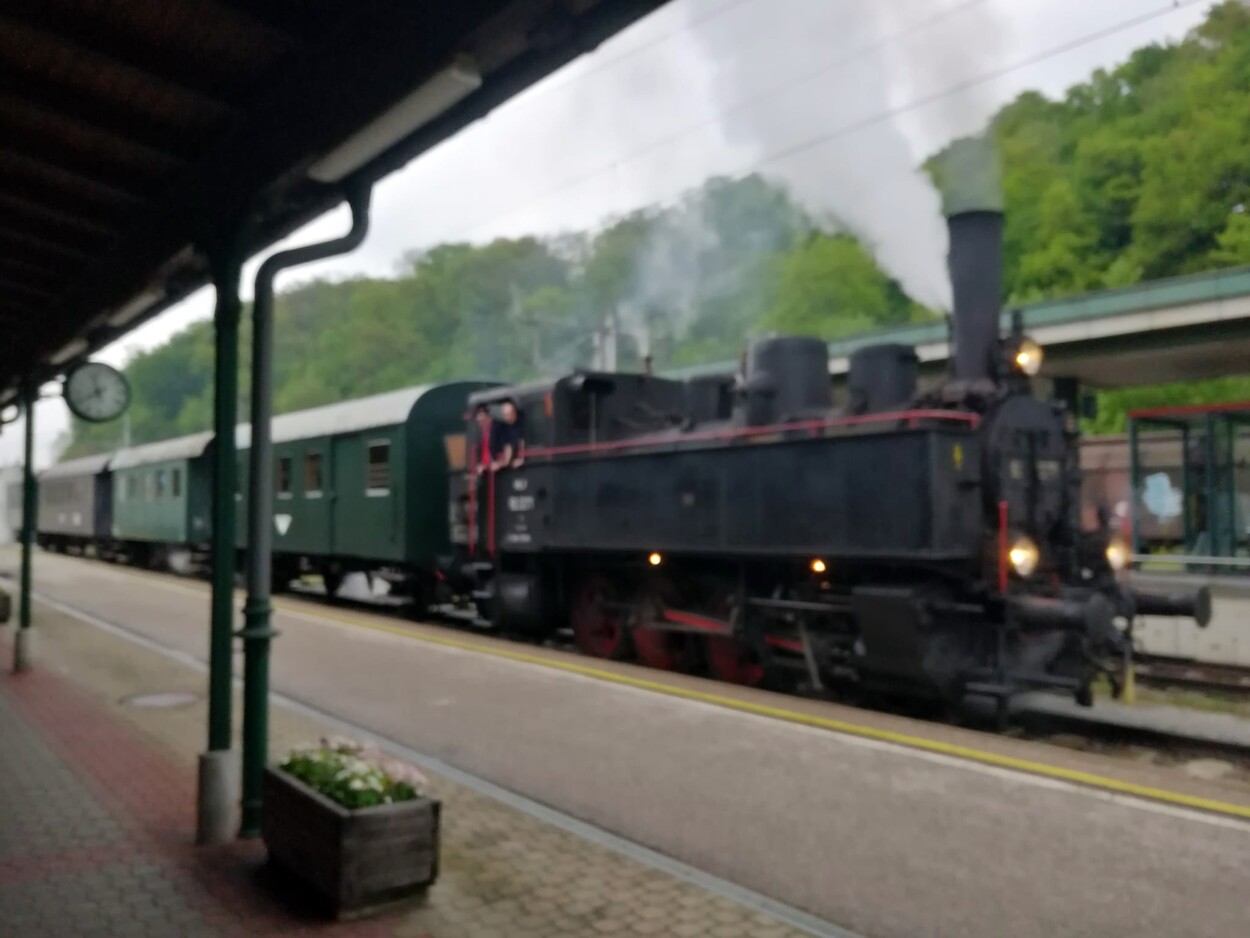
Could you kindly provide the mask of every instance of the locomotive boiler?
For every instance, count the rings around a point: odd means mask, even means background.
[[[951,372],[938,386],[919,391],[915,350],[894,344],[862,348],[851,359],[846,400],[835,407],[824,342],[806,337],[769,337],[751,344],[741,373],[679,381],[642,374],[582,372],[541,384],[479,391],[470,398],[471,407],[513,399],[524,415],[528,453],[522,466],[453,480],[450,519],[456,555],[446,568],[444,584],[471,601],[471,616],[512,633],[542,636],[567,623],[583,652],[749,683],[796,674],[813,687],[843,686],[957,703],[972,697],[991,697],[1003,712],[1014,693],[1035,687],[1061,688],[1088,705],[1093,678],[1105,673],[1116,689],[1131,654],[1131,623],[1141,614],[1184,615],[1205,626],[1211,611],[1206,589],[1166,595],[1131,590],[1119,577],[1130,556],[1110,529],[1081,530],[1079,434],[1070,403],[1037,395],[1034,386],[1043,352],[1000,307],[1002,215],[975,205],[948,215],[953,293]]]

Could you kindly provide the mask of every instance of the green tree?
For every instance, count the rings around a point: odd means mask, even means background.
[[[814,234],[789,252],[781,261],[775,303],[762,322],[767,329],[787,333],[814,335],[829,339],[903,323],[931,315],[906,297],[896,283],[886,276],[854,238],[846,235]]]

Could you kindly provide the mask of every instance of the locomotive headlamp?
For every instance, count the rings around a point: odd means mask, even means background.
[[[826,572],[827,568],[826,562],[818,558],[811,561],[810,568],[814,573],[820,574]]]
[[[661,554],[657,552],[651,552],[648,557],[648,563],[652,566],[657,567],[661,565],[663,559]]]
[[[1040,370],[1043,359],[1043,353],[1040,345],[1028,338],[1023,338],[1016,348],[1014,356],[1015,367],[1023,374],[1030,377],[1036,376]]]
[[[1122,540],[1118,538],[1112,538],[1105,549],[1105,555],[1108,563],[1113,571],[1120,572],[1128,566],[1131,552],[1129,546]]]
[[[1008,552],[1008,559],[1014,571],[1020,576],[1026,578],[1032,575],[1036,571],[1039,560],[1039,551],[1033,541],[1026,537],[1022,537],[1014,542]]]

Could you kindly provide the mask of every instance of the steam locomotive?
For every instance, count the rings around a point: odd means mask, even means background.
[[[1117,691],[1131,652],[1131,629],[1136,615],[1185,615],[1204,627],[1210,616],[1209,592],[1146,593],[1119,581],[1130,552],[1108,525],[1081,531],[1079,441],[1074,400],[1039,398],[1033,386],[1043,355],[1014,316],[1004,336],[1000,306],[1002,223],[1000,212],[976,209],[951,214],[949,264],[954,294],[951,372],[937,387],[919,390],[915,350],[898,344],[867,347],[852,355],[845,405],[835,408],[823,341],[799,337],[770,337],[750,345],[742,373],[677,381],[645,374],[586,372],[535,385],[485,388],[470,395],[470,409],[511,399],[523,412],[528,450],[523,465],[476,477],[456,471],[450,481],[451,555],[440,572],[444,592],[463,613],[512,633],[540,636],[567,621],[582,652],[672,669],[705,669],[718,678],[751,685],[790,674],[816,688],[839,686],[959,703],[975,696],[994,700],[1003,714],[1013,694],[1028,688],[1062,688],[1088,706],[1093,679],[1105,673]]]
[[[802,680],[815,689],[839,687],[959,704],[973,697],[993,699],[1001,717],[1016,692],[1036,687],[1062,688],[1087,705],[1099,673],[1120,684],[1137,615],[1177,615],[1208,623],[1211,603],[1206,588],[1163,595],[1129,588],[1118,576],[1131,558],[1107,519],[1083,531],[1075,388],[1047,398],[1034,387],[1043,352],[1000,307],[1002,215],[975,207],[949,213],[950,269],[954,295],[951,373],[937,386],[920,388],[915,350],[891,344],[861,348],[850,361],[846,400],[836,407],[822,340],[771,336],[750,346],[741,373],[672,380],[647,374],[582,372],[523,387],[464,381],[401,390],[275,417],[274,586],[317,572],[331,595],[348,572],[384,578],[421,613],[431,608],[506,632],[540,639],[568,626],[582,652],[746,683]],[[132,563],[195,569],[208,555],[212,435],[197,434],[59,464],[39,479],[38,536],[43,547]],[[527,451],[524,464],[479,476],[469,472],[462,413],[509,400],[523,413]],[[239,427],[240,479],[246,479],[247,427]]]

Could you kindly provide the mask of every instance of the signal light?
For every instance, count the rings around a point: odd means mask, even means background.
[[[652,552],[648,557],[648,563],[655,568],[661,565],[663,559],[661,554],[657,552]]]
[[[819,574],[826,572],[827,566],[825,562],[821,559],[817,558],[812,560],[810,564],[810,568],[812,572]]]

